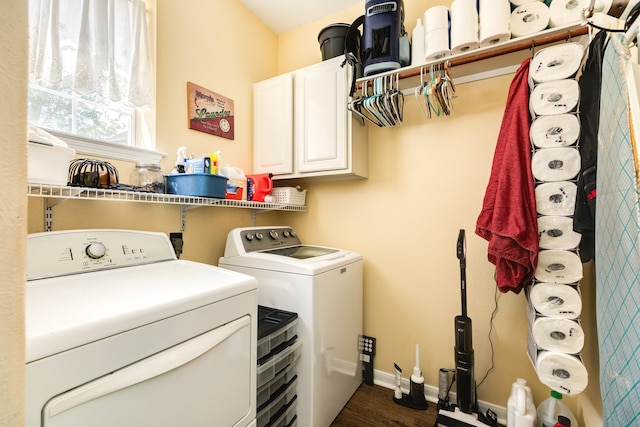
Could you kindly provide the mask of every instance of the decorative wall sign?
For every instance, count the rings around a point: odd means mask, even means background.
[[[196,130],[234,140],[234,101],[228,98],[190,82],[187,82],[187,92],[188,110],[189,128]]]

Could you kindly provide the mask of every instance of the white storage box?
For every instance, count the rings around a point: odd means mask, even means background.
[[[307,190],[299,190],[294,187],[276,187],[272,189],[271,195],[274,199],[274,203],[278,203],[296,205],[305,205],[306,194]]]
[[[51,134],[31,124],[28,124],[28,157],[27,178],[29,183],[56,185],[66,186],[68,181],[69,166],[71,161],[76,154],[74,150],[69,148],[65,142]]]
[[[48,184],[66,186],[68,179],[69,164],[75,155],[75,151],[67,147],[55,145],[49,145],[37,142],[29,142],[28,143],[28,159],[27,178],[29,183]]]

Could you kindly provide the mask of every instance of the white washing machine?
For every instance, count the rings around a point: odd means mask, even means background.
[[[298,426],[303,427],[328,427],[362,382],[361,364],[359,360],[358,339],[363,333],[363,264],[361,255],[347,250],[302,244],[294,230],[289,227],[251,227],[232,230],[228,235],[224,257],[220,258],[219,266],[253,276],[258,280],[258,301],[260,305],[298,313],[298,335],[302,342],[300,358],[298,364]]]
[[[25,420],[27,427],[93,427],[255,426],[256,412],[257,283],[253,277],[203,264],[177,259],[166,234],[118,230],[79,230],[31,234],[27,239]]]

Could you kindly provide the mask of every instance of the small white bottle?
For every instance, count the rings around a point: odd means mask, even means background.
[[[537,409],[537,427],[553,427],[557,422],[560,415],[567,417],[571,422],[571,427],[579,427],[576,418],[568,407],[562,401],[562,394],[552,390],[551,392],[551,396],[540,404]]]
[[[416,25],[412,31],[411,48],[411,65],[413,66],[420,65],[424,63],[425,53],[425,34],[424,29],[421,18],[418,17]]]
[[[535,427],[536,421],[536,408],[533,401],[531,389],[527,384],[526,380],[518,377],[512,385],[511,393],[508,399],[507,408],[507,427]]]

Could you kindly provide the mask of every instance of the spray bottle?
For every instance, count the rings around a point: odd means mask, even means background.
[[[188,148],[183,146],[178,148],[177,152],[177,156],[174,168],[171,172],[171,174],[184,173],[185,173],[185,167],[187,155],[186,153]]]

